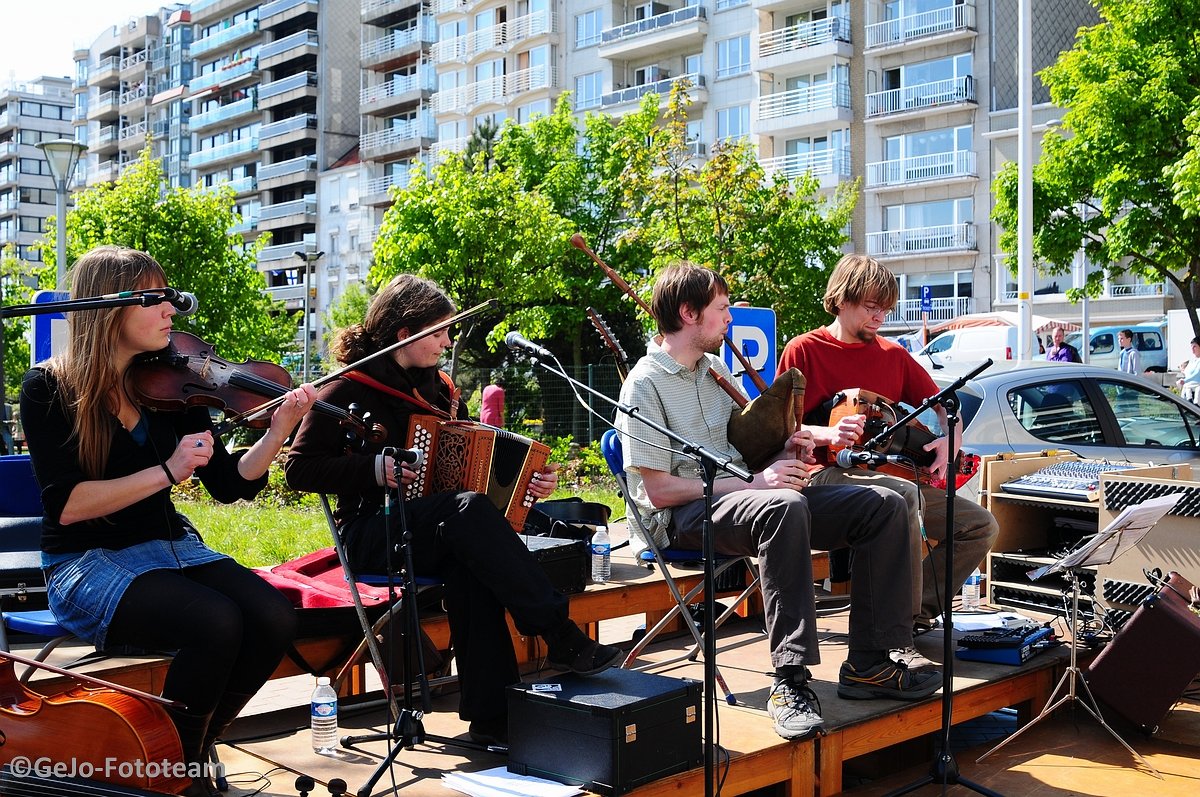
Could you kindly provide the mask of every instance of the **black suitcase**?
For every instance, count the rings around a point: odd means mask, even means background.
[[[1200,608],[1188,605],[1193,585],[1177,573],[1171,572],[1165,585],[1144,601],[1105,649],[1095,658],[1084,674],[1092,694],[1118,714],[1148,733],[1156,732],[1161,722],[1200,671]]]
[[[672,678],[624,669],[613,669],[587,678],[570,673],[535,683],[521,683],[508,687],[509,729],[508,771],[581,786],[604,795],[620,795],[646,783],[702,765],[701,718],[701,684],[696,680]]]

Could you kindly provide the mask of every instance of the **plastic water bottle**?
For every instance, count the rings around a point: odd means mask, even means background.
[[[338,706],[337,695],[331,685],[329,677],[322,676],[317,679],[317,686],[312,695],[310,706],[310,722],[313,751],[323,754],[333,754],[336,750],[338,739]]]
[[[611,571],[611,545],[606,526],[599,526],[591,539],[591,578],[594,583],[605,583],[610,579]]]
[[[977,567],[966,580],[962,589],[962,609],[971,611],[979,609],[982,603],[981,598],[981,589],[983,578],[980,570]]]

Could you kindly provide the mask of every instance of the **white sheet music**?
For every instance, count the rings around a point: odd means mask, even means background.
[[[572,797],[585,793],[579,787],[566,785],[540,778],[518,775],[507,771],[506,767],[497,767],[492,769],[476,772],[448,772],[443,774],[443,783],[447,788],[476,797]]]
[[[1098,533],[1084,546],[1053,563],[1029,572],[1028,576],[1035,581],[1047,574],[1077,567],[1109,564],[1139,542],[1174,506],[1183,497],[1183,493],[1173,493],[1126,507],[1106,528]]]

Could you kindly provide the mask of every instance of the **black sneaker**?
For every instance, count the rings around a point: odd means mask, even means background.
[[[577,645],[564,645],[560,647],[551,647],[547,654],[547,665],[556,670],[568,671],[585,676],[595,675],[616,665],[621,661],[623,653],[618,647],[601,644],[584,636],[584,640]]]
[[[933,669],[909,670],[907,665],[888,659],[862,672],[856,671],[848,660],[842,663],[839,675],[838,696],[847,699],[864,699],[887,698],[911,701],[920,700],[934,693],[942,683],[940,671]]]
[[[781,681],[772,688],[767,704],[768,713],[774,722],[774,728],[782,738],[792,740],[809,736],[821,729],[822,723],[819,700],[806,681],[799,683],[789,679]]]

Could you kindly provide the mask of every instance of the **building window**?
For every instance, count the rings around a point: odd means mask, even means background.
[[[601,9],[594,9],[576,16],[575,21],[576,40],[575,42],[576,48],[581,48],[599,44],[601,40]]]
[[[719,41],[717,51],[717,77],[721,78],[744,74],[750,72],[750,39],[748,34]]]
[[[583,110],[600,106],[602,97],[602,73],[598,71],[584,75],[577,76],[575,80],[575,110]]]
[[[750,131],[750,110],[749,105],[741,105],[717,110],[717,141],[726,141],[748,136]]]
[[[529,123],[535,115],[544,116],[549,115],[550,109],[550,103],[549,99],[544,99],[517,107],[517,122],[523,125]]]

